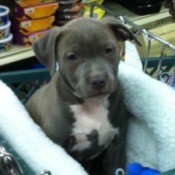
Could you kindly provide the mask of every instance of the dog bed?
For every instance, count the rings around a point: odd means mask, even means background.
[[[175,168],[175,155],[174,157],[175,149],[175,92],[172,88],[161,82],[152,78],[141,70],[140,62],[135,65],[121,61],[119,67],[119,78],[123,87],[125,102],[128,108],[134,117],[131,120],[129,124],[129,129],[127,139],[127,153],[128,163],[137,162],[149,167],[164,171]],[[26,163],[33,172],[39,175],[44,170],[49,170],[54,175],[88,175],[85,171],[78,162],[77,162],[66,153],[63,148],[53,143],[32,120],[21,103],[12,91],[4,82],[0,81],[0,134],[4,141],[8,143],[13,149]]]

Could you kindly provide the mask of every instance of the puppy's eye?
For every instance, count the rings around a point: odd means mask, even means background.
[[[105,52],[106,55],[108,55],[112,53],[113,53],[114,50],[113,47],[106,47]]]
[[[74,54],[72,53],[68,55],[67,58],[68,60],[72,61],[77,60],[77,56]]]

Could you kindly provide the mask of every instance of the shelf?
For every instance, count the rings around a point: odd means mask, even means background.
[[[171,20],[171,17],[167,9],[162,9],[160,13],[150,15],[140,16],[137,15],[131,12],[120,5],[117,4],[112,2],[107,2],[103,4],[105,5],[104,6],[108,8],[117,16],[125,16],[127,17],[136,24],[143,27],[147,29],[154,28],[156,24],[156,26],[161,25],[164,23],[169,23],[167,22]],[[0,53],[0,66],[1,66],[18,61],[26,59],[28,59],[34,56],[34,52],[32,51],[31,47],[13,46],[13,48],[9,51],[5,53]]]
[[[143,27],[144,28],[148,29],[156,27],[159,25],[167,24],[167,23],[172,21],[172,18],[168,11],[168,9],[164,8],[163,7],[159,13],[158,13],[147,15],[143,15],[141,16],[137,15],[132,12],[128,10],[122,6],[113,2],[106,2],[108,3],[104,3],[104,6],[111,10],[114,15],[117,16],[125,16],[130,20],[136,24]]]
[[[11,50],[7,52],[1,53],[0,54],[0,66],[1,66],[11,63],[22,60],[30,58],[34,56],[34,53],[32,49],[31,48],[31,47],[14,46],[13,46]]]

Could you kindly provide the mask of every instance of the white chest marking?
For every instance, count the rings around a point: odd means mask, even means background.
[[[72,133],[78,140],[79,144],[78,142],[74,149],[82,150],[89,147],[91,143],[87,141],[87,138],[85,141],[85,135],[90,134],[95,129],[98,133],[98,146],[103,145],[108,146],[114,137],[115,134],[119,134],[119,132],[118,128],[113,128],[108,119],[108,110],[107,108],[109,104],[107,98],[90,98],[92,99],[88,99],[81,105],[71,105],[70,107],[74,115],[75,120],[74,127]]]

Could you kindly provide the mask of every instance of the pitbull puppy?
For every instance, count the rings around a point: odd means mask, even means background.
[[[125,141],[128,119],[128,113],[124,104],[121,86],[117,75],[120,58],[119,47],[120,43],[128,39],[133,39],[138,43],[137,39],[134,36],[128,29],[116,20],[109,20],[99,21],[88,18],[80,18],[70,22],[63,27],[56,27],[49,32],[41,39],[34,44],[34,50],[38,59],[48,68],[52,77],[50,82],[38,90],[30,99],[26,105],[27,109],[34,120],[54,142],[60,145],[72,156],[83,165],[90,175],[114,175],[116,168],[125,168]],[[60,69],[56,70],[57,62]]]

